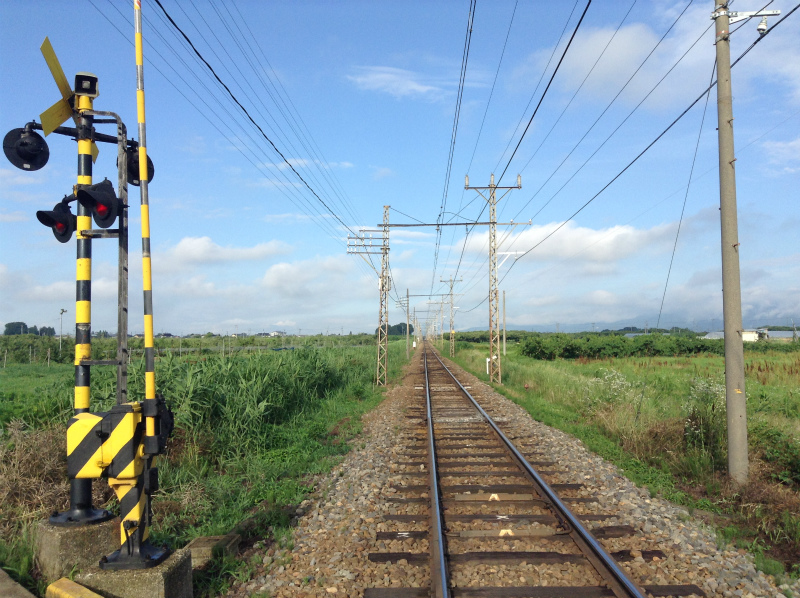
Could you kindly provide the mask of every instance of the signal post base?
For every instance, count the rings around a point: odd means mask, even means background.
[[[91,567],[85,568],[74,576],[76,582],[103,596],[117,598],[192,598],[192,578],[191,551],[184,548],[174,552],[165,560],[154,567],[143,569],[126,569],[116,570],[100,569],[97,559]]]
[[[67,577],[74,569],[83,569],[97,565],[101,557],[118,548],[119,525],[118,520],[113,519],[87,525],[55,525],[47,521],[42,521],[38,524],[36,539],[36,554],[42,576],[49,582],[53,582],[63,577]]]

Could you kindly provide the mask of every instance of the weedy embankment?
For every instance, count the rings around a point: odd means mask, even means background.
[[[525,408],[535,419],[579,437],[590,449],[618,465],[632,481],[669,500],[686,506],[717,527],[720,544],[732,543],[753,553],[758,568],[777,577],[800,577],[800,378],[800,350],[766,353],[745,351],[751,476],[744,488],[734,488],[726,478],[727,451],[724,379],[724,360],[721,356],[698,353],[687,356],[630,357],[598,359],[535,359],[521,354],[520,345],[512,345],[503,361],[503,385],[495,388]],[[485,381],[486,347],[459,342],[455,361]]]
[[[290,513],[312,488],[312,475],[329,469],[348,448],[347,441],[360,430],[360,416],[379,402],[383,396],[373,388],[375,346],[347,346],[343,340],[339,346],[281,351],[271,351],[179,357],[171,353],[156,359],[157,390],[167,398],[175,414],[176,428],[166,455],[159,459],[160,489],[154,499],[154,541],[181,547],[196,536],[222,534],[237,529],[247,542],[283,536],[290,523]],[[32,590],[42,591],[33,560],[32,535],[37,521],[69,505],[64,451],[66,422],[71,415],[73,384],[71,367],[16,366],[1,370],[3,388],[14,388],[2,397],[0,449],[0,566]],[[216,564],[198,579],[195,596],[214,595],[224,590],[232,576],[242,573],[249,563],[234,560]],[[95,368],[92,384],[92,412],[105,410],[115,402],[115,375],[112,369]],[[136,360],[128,371],[131,400],[142,400],[144,365]],[[404,343],[389,343],[389,377],[396,377],[404,360]],[[95,505],[113,508],[115,500],[102,479],[94,483]]]

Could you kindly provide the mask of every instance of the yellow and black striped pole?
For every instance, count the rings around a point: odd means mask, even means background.
[[[134,0],[135,18],[135,43],[137,90],[138,143],[139,173],[141,201],[143,299],[144,304],[145,400],[144,404],[145,426],[145,454],[152,456],[159,452],[156,434],[156,392],[154,362],[154,336],[150,234],[149,201],[149,177],[147,161],[143,64],[142,20],[141,11],[141,0]]]
[[[74,417],[70,424],[83,418],[96,419],[89,413],[90,399],[91,366],[87,362],[91,360],[91,276],[92,238],[81,233],[92,229],[91,211],[77,201],[77,220],[76,301],[75,360]],[[70,507],[68,511],[55,514],[50,519],[51,523],[58,525],[88,524],[113,518],[110,512],[92,507],[92,480],[70,476]],[[93,100],[91,96],[75,94],[75,109],[78,113],[78,168],[76,194],[78,189],[92,184],[92,136],[93,116],[85,112],[93,109]],[[76,450],[80,441],[68,428],[67,457]]]
[[[141,0],[134,0],[136,73],[137,83],[137,103],[139,176],[141,196],[142,266],[144,301],[145,365],[145,398],[142,404],[134,403],[118,406],[114,409],[131,409],[124,417],[130,417],[136,431],[132,441],[136,449],[135,457],[118,471],[113,465],[108,471],[109,483],[116,492],[120,505],[120,549],[101,562],[102,568],[139,568],[155,566],[169,555],[169,551],[152,545],[149,541],[151,511],[150,496],[158,487],[157,470],[154,466],[155,456],[160,453],[162,448],[159,434],[166,424],[161,420],[167,410],[163,408],[163,401],[156,397],[155,378],[151,259],[148,187],[149,179],[145,129],[145,113],[143,79],[143,58]],[[144,420],[144,438],[142,438],[142,420]]]

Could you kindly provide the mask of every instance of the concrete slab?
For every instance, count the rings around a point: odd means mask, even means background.
[[[185,547],[191,551],[192,567],[194,569],[200,568],[214,558],[236,555],[241,538],[240,534],[230,533],[223,536],[214,536],[200,537],[193,540]]]
[[[103,522],[84,526],[56,526],[42,520],[37,526],[36,541],[36,555],[39,568],[44,578],[49,582],[53,582],[63,577],[68,577],[73,571],[98,565],[100,558],[111,553],[118,548],[119,518]]]
[[[74,576],[74,580],[105,598],[192,598],[192,572],[190,551],[185,548],[174,552],[160,565],[148,569],[134,570],[103,570],[96,566],[81,571]]]
[[[101,596],[67,578],[61,578],[47,587],[45,598],[102,598]]]
[[[10,577],[1,567],[0,570],[0,595],[4,598],[34,598],[33,594],[32,594],[12,579]]]

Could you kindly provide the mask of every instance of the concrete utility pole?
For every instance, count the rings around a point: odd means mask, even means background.
[[[410,357],[410,345],[409,341],[410,337],[409,324],[409,305],[410,307],[409,298],[409,292],[407,287],[406,306],[405,305],[406,316],[406,343],[407,361]]]
[[[60,310],[60,324],[59,347],[59,356],[60,356],[62,348],[63,326],[63,314],[67,312],[67,310],[62,308]]]
[[[503,292],[503,356],[506,356],[506,314],[505,289]]]
[[[410,336],[409,327],[409,292],[407,288],[407,294],[405,299],[400,298],[399,300],[395,302],[395,306],[405,310],[406,316],[406,346],[407,360],[410,356],[409,349],[409,340]]]
[[[748,456],[748,439],[743,349],[738,229],[736,195],[731,79],[729,27],[731,23],[756,16],[761,16],[762,20],[757,29],[763,35],[766,31],[766,16],[780,14],[780,11],[732,12],[728,10],[728,3],[715,1],[711,18],[715,21],[716,36],[718,131],[723,302],[726,397],[728,435],[728,468],[731,479],[740,486],[747,482],[749,473]]]
[[[497,250],[496,227],[496,205],[499,200],[496,196],[496,189],[506,190],[501,199],[513,189],[521,189],[521,176],[517,176],[517,185],[512,187],[499,187],[495,185],[493,173],[490,179],[490,185],[486,187],[470,187],[468,175],[465,179],[465,190],[476,190],[489,204],[490,209],[489,250],[490,273],[489,308],[490,315],[489,328],[490,344],[489,367],[489,381],[502,384],[502,376],[501,359],[499,343],[500,338],[499,329],[499,304]],[[489,193],[488,198],[481,192],[488,189]]]

